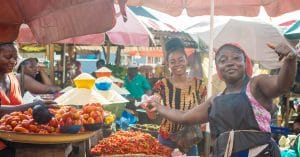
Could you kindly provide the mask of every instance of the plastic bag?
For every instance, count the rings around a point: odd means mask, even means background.
[[[133,116],[133,115],[126,111],[125,110],[122,114],[122,118],[121,116],[118,120],[117,118],[116,124],[118,124],[122,130],[127,130],[129,126],[129,124],[133,124],[137,123],[138,120],[137,117]]]
[[[200,129],[200,125],[184,125],[184,127],[182,129],[175,133],[171,133],[170,136],[171,141],[172,141],[178,145],[179,150],[185,153],[187,153],[193,146],[193,145],[198,143],[203,139],[203,135]]]

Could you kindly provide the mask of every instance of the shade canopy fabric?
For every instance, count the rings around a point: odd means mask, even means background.
[[[266,68],[270,69],[274,69],[278,68],[281,64],[278,60],[278,55],[271,50],[266,44],[269,42],[274,44],[283,43],[288,43],[283,36],[276,27],[268,23],[266,23],[260,20],[243,20],[231,19],[224,24],[219,25],[214,28],[215,32],[213,37],[214,43],[214,49],[216,50],[221,46],[226,43],[231,42],[239,43],[245,50],[252,60],[258,62]],[[210,37],[209,34],[209,29],[199,28],[195,30],[203,31],[201,32],[195,33],[192,35],[195,39],[200,38],[207,44],[209,44]]]
[[[1,7],[0,14],[0,42],[10,42],[15,40],[18,35],[20,25],[24,23],[28,24],[36,40],[40,43],[49,43],[71,37],[95,33],[101,33],[110,30],[115,25],[116,21],[115,16],[114,1],[108,0],[37,0],[0,0]]]
[[[120,13],[120,8],[116,7],[117,18],[117,22],[115,26],[110,30],[105,33],[109,36],[109,41],[114,44],[120,45],[131,46],[149,46],[150,42],[150,39],[153,38],[148,30],[138,19],[135,15],[130,9],[126,7],[127,19],[129,19],[125,22],[124,22]]]
[[[105,35],[102,33],[98,33],[100,34],[93,34],[85,35],[78,37],[68,38],[63,40],[52,42],[55,43],[59,43],[78,44],[84,44],[99,45],[103,44],[105,40]],[[37,43],[37,41],[35,37],[32,33],[30,29],[27,24],[22,24],[16,41],[19,43]]]
[[[260,9],[260,5],[264,7],[269,16],[274,17],[292,11],[300,9],[300,0],[214,0],[215,8],[215,15],[241,16],[257,16]],[[173,16],[179,16],[182,12],[185,8],[189,16],[193,16],[210,15],[210,4],[211,4],[210,0],[128,0],[126,5],[133,6],[145,6],[169,14]]]
[[[288,39],[293,40],[299,40],[300,38],[300,21],[295,22],[293,25],[292,25],[284,32],[284,36]]]
[[[129,56],[133,56],[150,57],[163,57],[164,55],[163,49],[160,47],[156,48],[149,48],[141,49],[141,48],[138,50],[129,50],[128,53]],[[185,48],[185,53],[186,51],[187,56],[189,56],[196,50],[193,48]]]
[[[148,30],[137,18],[128,8],[126,8],[127,18],[126,22],[124,21],[119,8],[116,4],[115,6],[116,16],[116,24],[111,30],[105,31],[109,39],[110,43],[118,45],[133,46],[149,46],[150,41],[151,37],[151,34]],[[100,45],[104,43],[105,39],[105,33],[100,33],[96,34],[92,34],[80,36],[69,38],[62,40],[56,41],[53,43],[62,43],[81,44],[85,44]],[[29,27],[23,24],[21,26],[19,35],[17,41],[21,43],[29,43],[36,42],[35,38],[31,32]]]
[[[163,31],[176,32],[180,32],[183,31],[171,25],[163,22],[161,21],[146,17],[140,16],[138,17],[146,27],[155,31]]]

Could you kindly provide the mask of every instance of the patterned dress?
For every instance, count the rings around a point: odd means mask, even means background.
[[[192,84],[189,86],[183,89],[176,88],[168,79],[164,78],[155,83],[155,84],[153,88],[153,91],[161,96],[163,105],[168,107],[168,108],[181,110],[184,111],[188,110],[192,108],[200,102],[204,101],[205,97],[207,93],[206,90],[206,86],[205,86],[203,81],[198,79],[192,79]],[[170,121],[164,118],[163,117],[161,124],[159,133],[163,138],[168,139],[170,133],[174,133],[180,130],[183,126],[183,125],[176,123]]]

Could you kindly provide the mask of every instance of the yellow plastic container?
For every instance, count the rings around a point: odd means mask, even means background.
[[[83,88],[92,89],[94,87],[95,83],[95,79],[75,79],[74,82],[76,87],[79,88]]]

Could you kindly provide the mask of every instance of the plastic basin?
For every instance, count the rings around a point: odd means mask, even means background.
[[[98,130],[102,127],[102,123],[96,123],[94,124],[85,124],[83,125],[85,130],[90,131],[94,131]]]
[[[83,88],[92,89],[93,88],[95,84],[95,80],[91,79],[81,79],[83,80],[79,79],[81,80],[77,79],[79,80],[74,80],[74,82],[77,88]]]
[[[81,125],[72,125],[70,126],[60,126],[60,132],[63,133],[69,133],[74,134],[79,132],[80,131]]]
[[[95,85],[98,90],[109,90],[111,88],[112,84],[111,82],[96,82]]]

